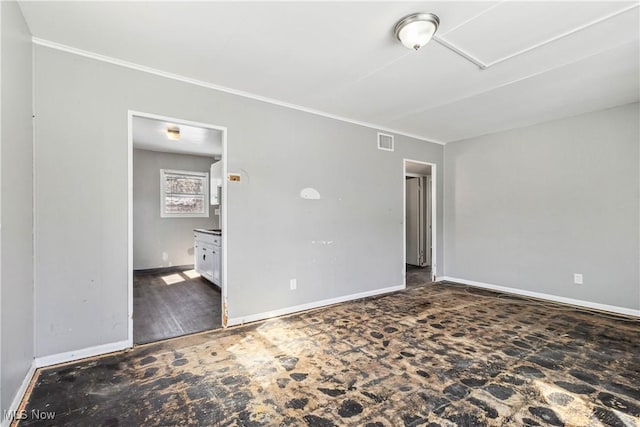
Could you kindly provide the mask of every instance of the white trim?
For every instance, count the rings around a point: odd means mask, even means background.
[[[140,117],[163,121],[171,122],[177,124],[216,130],[222,132],[222,146],[223,176],[226,177],[227,163],[227,128],[220,126],[199,122],[131,110],[128,110],[128,203],[128,273],[128,332],[127,347],[134,347],[133,336],[133,117]],[[221,289],[222,307],[221,314],[223,327],[226,323],[227,301],[227,259],[226,255],[227,243],[226,235],[227,231],[226,219],[227,201],[226,195],[227,191],[227,178],[223,179],[223,202],[221,213],[223,221],[222,226],[223,263],[222,268],[222,285]]]
[[[447,276],[439,277],[439,281],[447,281],[497,291],[540,299],[587,308],[631,316],[640,317],[640,310],[592,302],[531,291],[515,288],[475,281]]]
[[[2,167],[2,128],[2,101],[0,103],[0,189],[1,187],[2,175],[1,171]],[[2,291],[1,293],[2,285],[2,245],[0,244],[0,309],[2,306]],[[0,315],[0,386],[2,378],[1,367],[3,366],[2,361],[2,341],[1,337],[2,325],[2,316]],[[1,101],[3,92],[2,83],[2,62],[3,56],[0,52],[0,101]],[[2,197],[0,197],[0,242],[2,241]],[[0,411],[2,410],[1,406],[3,389],[0,387]],[[2,22],[2,6],[0,3],[0,25]],[[33,68],[32,70],[32,83],[33,81]]]
[[[438,35],[442,37],[449,33],[450,33],[467,24],[485,14],[489,12],[489,11],[505,2],[507,0],[500,0],[494,4],[465,20],[457,24]]]
[[[32,331],[33,335],[32,340],[32,356],[37,350],[37,337],[38,311],[36,306],[37,296],[37,242],[36,238],[37,232],[37,170],[36,157],[37,159],[36,144],[37,118],[36,115],[36,88],[35,84],[36,78],[36,56],[34,46],[31,46],[32,68],[31,84],[32,96],[32,103],[31,107],[32,115],[32,185],[32,274],[32,287],[33,319]]]
[[[402,165],[402,174],[403,222],[404,227],[402,231],[403,239],[403,261],[402,270],[405,286],[406,287],[406,202],[406,178],[404,177],[414,175],[406,171],[407,162],[431,166],[431,195],[432,199],[431,214],[431,268],[430,275],[435,282],[437,275],[438,262],[437,253],[437,242],[438,238],[437,229],[437,193],[437,165],[433,163],[404,158]]]
[[[486,67],[491,67],[505,61],[556,41],[588,28],[606,20],[610,19],[633,9],[639,6],[638,2],[622,9],[591,21],[560,34],[521,50],[498,59],[487,64]]]
[[[489,66],[468,52],[450,42],[442,37],[435,37],[435,35],[432,39],[439,44],[471,62],[482,70],[486,70]]]
[[[406,208],[406,178],[419,178],[421,185],[425,184],[425,188],[422,189],[423,194],[423,198],[422,202],[424,203],[424,199],[426,192],[426,178],[431,175],[428,175],[416,173],[411,173],[405,172],[405,201],[404,203]],[[424,260],[423,256],[419,257],[420,261],[420,267],[424,267],[428,265]],[[405,251],[405,269],[406,267],[406,249]],[[405,225],[405,240],[406,238],[406,223]],[[406,211],[405,209],[405,214],[404,218],[406,218]],[[425,214],[427,212],[421,212]],[[424,242],[426,244],[426,238]],[[433,248],[428,248],[431,250]],[[424,227],[423,230],[424,232]],[[432,240],[433,242],[433,237]]]
[[[36,365],[35,360],[33,360],[20,386],[16,392],[12,401],[6,413],[15,413],[17,412],[31,382],[35,374],[36,369]],[[12,424],[13,420],[4,418],[4,411],[0,414],[1,420],[0,427],[8,427]]]
[[[405,289],[405,285],[399,285],[390,287],[332,298],[295,306],[240,317],[229,319],[228,326],[234,326],[285,315],[340,303],[378,295],[399,291]]]
[[[111,57],[84,50],[36,37],[32,37],[32,42],[37,45],[96,60],[174,80],[231,94],[304,112],[345,122],[364,127],[385,131],[423,141],[441,145],[445,145],[445,142],[434,140],[418,135],[384,127],[374,124],[344,117],[318,110],[283,101],[207,82],[172,73]]]
[[[406,251],[407,253],[406,246],[407,245],[406,238],[406,202],[406,159],[404,159],[402,163],[403,172],[402,179],[402,222],[403,256],[403,263],[401,269],[403,280],[403,285],[406,289]]]
[[[555,65],[554,67],[542,69],[526,75],[518,77],[516,79],[508,81],[486,88],[480,90],[454,99],[448,100],[443,103],[414,110],[402,115],[393,117],[389,120],[397,120],[404,117],[421,113],[435,108],[439,108],[443,106],[452,105],[461,101],[477,97],[497,90],[544,74],[557,68]],[[589,58],[594,58],[597,54],[589,55],[580,59],[580,61]],[[456,142],[452,140],[451,142]]]
[[[640,6],[637,2],[621,9],[598,18],[581,25],[520,50],[497,59],[491,62],[486,63],[475,56],[452,43],[445,38],[445,35],[475,19],[502,3],[501,2],[485,10],[453,28],[446,33],[439,36],[434,36],[433,40],[450,50],[471,62],[483,70],[541,47],[586,29],[602,22],[620,15]]]
[[[135,113],[129,110],[127,114],[127,135],[128,139],[127,156],[127,206],[127,248],[128,254],[127,277],[127,311],[128,334],[127,337],[128,347],[133,347],[133,272],[134,268],[133,263],[133,117]]]
[[[222,196],[220,211],[219,224],[221,229],[222,253],[221,279],[222,283],[221,290],[221,307],[222,327],[226,328],[228,323],[228,301],[227,297],[228,269],[228,252],[227,248],[228,236],[227,216],[228,208],[227,198],[228,192],[228,180],[227,176],[228,170],[228,154],[227,145],[228,131],[225,127],[222,136]]]
[[[160,169],[160,218],[209,218],[210,195],[209,172],[204,172],[164,169]],[[199,177],[204,179],[204,203],[205,213],[166,213],[166,188],[165,184],[167,175],[181,175],[193,177]]]
[[[70,362],[86,358],[124,350],[131,347],[128,340],[125,340],[117,342],[109,343],[72,351],[45,356],[35,358],[35,367],[38,368]]]
[[[428,210],[425,214],[427,217],[426,225],[428,228],[426,233],[425,238],[427,245],[428,254],[423,257],[423,262],[427,265],[431,266],[433,263],[433,241],[434,243],[433,227],[434,219],[432,210]],[[433,204],[432,192],[433,194],[433,188],[432,184],[433,180],[433,175],[429,175],[422,178],[425,183],[425,191],[429,198],[428,200]],[[430,272],[430,276],[433,282],[435,278],[435,274]],[[428,257],[428,264],[425,262]]]

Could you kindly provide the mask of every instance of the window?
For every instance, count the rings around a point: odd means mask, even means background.
[[[165,218],[174,217],[209,217],[209,177],[208,173],[160,169],[161,187],[161,217]]]

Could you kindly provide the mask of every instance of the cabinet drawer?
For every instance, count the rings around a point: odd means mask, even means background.
[[[196,245],[199,242],[207,244],[214,244],[219,246],[221,241],[221,236],[208,233],[195,232],[194,235],[194,240],[196,241]]]

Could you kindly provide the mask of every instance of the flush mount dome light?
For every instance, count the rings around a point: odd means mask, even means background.
[[[405,17],[396,24],[394,31],[395,35],[404,46],[410,49],[418,50],[429,42],[438,28],[440,21],[436,15],[429,13],[416,13]]]
[[[177,126],[168,126],[167,129],[167,137],[172,140],[176,140],[176,141],[180,139],[180,128]]]

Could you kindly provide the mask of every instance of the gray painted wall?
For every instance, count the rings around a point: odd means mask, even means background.
[[[4,1],[0,3],[1,27],[1,124],[0,164],[1,178],[1,218],[2,222],[0,239],[1,329],[1,354],[0,358],[1,396],[0,411],[8,409],[32,363],[34,354],[33,339],[34,324],[33,289],[33,163],[32,152],[33,142],[32,119],[32,55],[31,36],[17,3]]]
[[[35,47],[36,55],[36,211],[36,308],[39,314],[36,329],[37,355],[43,356],[127,339],[127,109],[228,127],[228,170],[242,174],[242,181],[228,185],[228,308],[232,318],[403,284],[403,157],[442,165],[443,147],[397,135],[395,153],[376,149],[376,130],[171,80],[42,47]],[[298,194],[304,187],[314,187],[321,193],[322,200],[302,200]],[[289,278],[298,278],[298,290],[289,291]],[[439,197],[438,230],[442,230],[441,197]],[[438,167],[439,196],[442,192],[442,167]],[[438,236],[438,259],[442,259],[442,235]],[[71,187],[76,191],[62,193],[56,190]]]
[[[206,157],[135,149],[133,155],[133,261],[134,269],[146,269],[193,264],[194,228],[218,228],[218,217],[214,214],[215,206],[210,206],[209,218],[160,218],[160,169],[169,169],[199,172],[208,172],[213,159]]]
[[[445,274],[449,276],[592,302],[640,310],[639,241],[639,119],[638,103],[449,144],[445,147]],[[573,273],[584,274],[584,285],[573,284]]]

